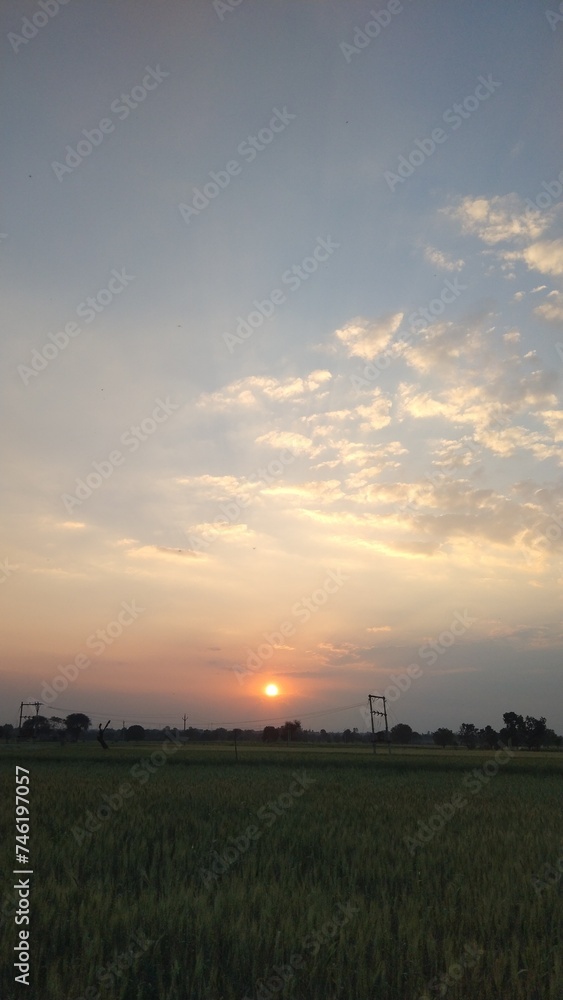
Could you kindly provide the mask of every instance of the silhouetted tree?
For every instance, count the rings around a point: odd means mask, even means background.
[[[53,739],[57,739],[62,747],[65,743],[68,732],[64,719],[55,716],[49,718],[51,728],[53,735]]]
[[[407,724],[399,723],[392,727],[390,733],[392,742],[400,744],[410,744],[413,734],[412,728]]]
[[[107,744],[105,740],[105,734],[109,726],[111,720],[109,720],[103,728],[100,722],[98,728],[98,733],[96,738],[100,745],[102,749],[107,750],[109,749]]]
[[[0,735],[4,737],[6,743],[8,743],[11,738],[13,734],[14,729],[13,725],[8,723],[1,727]]]
[[[493,749],[498,745],[500,738],[499,733],[493,729],[489,724],[484,728],[479,730],[478,737],[479,746],[488,749]]]
[[[91,724],[89,717],[82,713],[72,713],[64,719],[66,727],[73,741],[76,742],[82,734],[86,733]]]
[[[126,732],[126,740],[131,741],[137,741],[144,740],[145,736],[145,730],[143,726],[137,725],[133,725],[128,728]]]
[[[469,749],[475,749],[477,742],[478,732],[476,726],[471,723],[462,723],[460,727],[458,735],[461,743]]]
[[[266,726],[263,731],[262,736],[262,740],[265,742],[277,742],[279,735],[279,731],[276,727],[272,726]]]
[[[522,746],[526,745],[526,726],[523,717],[513,712],[508,712],[503,714],[504,727],[500,733],[500,737],[505,743],[509,743],[513,746]]]
[[[530,750],[537,750],[543,745],[545,745],[545,739],[547,731],[545,716],[538,719],[530,716],[526,716],[525,722],[526,744]]]
[[[443,748],[449,745],[455,745],[455,737],[453,732],[449,729],[442,727],[433,733],[433,737],[434,743]]]
[[[282,739],[288,739],[291,741],[300,739],[302,735],[302,728],[301,723],[298,719],[293,721],[286,721],[282,727],[280,727],[280,735]]]
[[[35,739],[48,736],[51,732],[51,727],[48,719],[40,715],[36,715],[25,720],[21,728],[21,735],[23,739]]]

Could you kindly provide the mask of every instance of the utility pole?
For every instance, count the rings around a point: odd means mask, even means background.
[[[183,728],[184,734],[186,731],[186,725],[188,718],[187,714],[184,713],[183,718]]]
[[[18,732],[18,738],[21,738],[22,717],[26,719],[34,717],[28,714],[23,717],[23,707],[29,707],[34,706],[36,710],[35,715],[37,716],[39,713],[39,708],[43,703],[38,701],[34,702],[26,703],[22,701],[20,704],[20,712]]]
[[[374,753],[376,753],[376,747],[374,721],[374,715],[383,716],[385,723],[386,740],[388,744],[388,752],[391,753],[391,749],[386,708],[386,700],[385,696],[378,696],[369,694],[368,696],[370,708],[370,712],[372,733]],[[379,711],[374,708],[372,702],[377,700],[381,700],[383,704],[383,711]]]

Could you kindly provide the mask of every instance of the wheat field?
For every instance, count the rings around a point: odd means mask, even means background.
[[[431,1000],[442,995],[456,1000],[559,1000],[563,997],[561,944],[562,898],[561,755],[516,753],[495,759],[493,751],[400,750],[374,755],[368,747],[243,747],[236,762],[232,746],[116,745],[105,754],[89,744],[61,748],[41,744],[0,749],[2,800],[2,997],[36,1000],[270,1000],[381,1000]],[[30,986],[14,982],[14,950],[19,929],[15,922],[15,764],[29,769],[31,813]]]

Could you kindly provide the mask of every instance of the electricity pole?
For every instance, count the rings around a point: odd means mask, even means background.
[[[183,730],[185,734],[186,729],[186,725],[188,717],[187,714],[184,713],[183,718]]]
[[[37,701],[35,702],[25,703],[22,701],[20,705],[20,712],[18,732],[18,738],[21,738],[22,717],[26,719],[34,717],[28,714],[23,717],[23,707],[29,707],[34,706],[36,710],[36,717],[39,713],[39,708],[43,703]]]
[[[369,694],[368,697],[369,701],[371,722],[372,733],[374,753],[376,753],[376,747],[374,721],[374,715],[383,716],[385,723],[386,740],[388,744],[389,755],[391,752],[391,748],[388,727],[388,722],[386,708],[386,700],[385,696],[378,696]],[[383,704],[383,711],[379,711],[374,708],[372,702],[377,700],[381,700]]]

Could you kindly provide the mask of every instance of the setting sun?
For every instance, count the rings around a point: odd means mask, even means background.
[[[266,695],[273,697],[278,695],[279,691],[277,685],[273,684],[268,684],[265,690]]]

